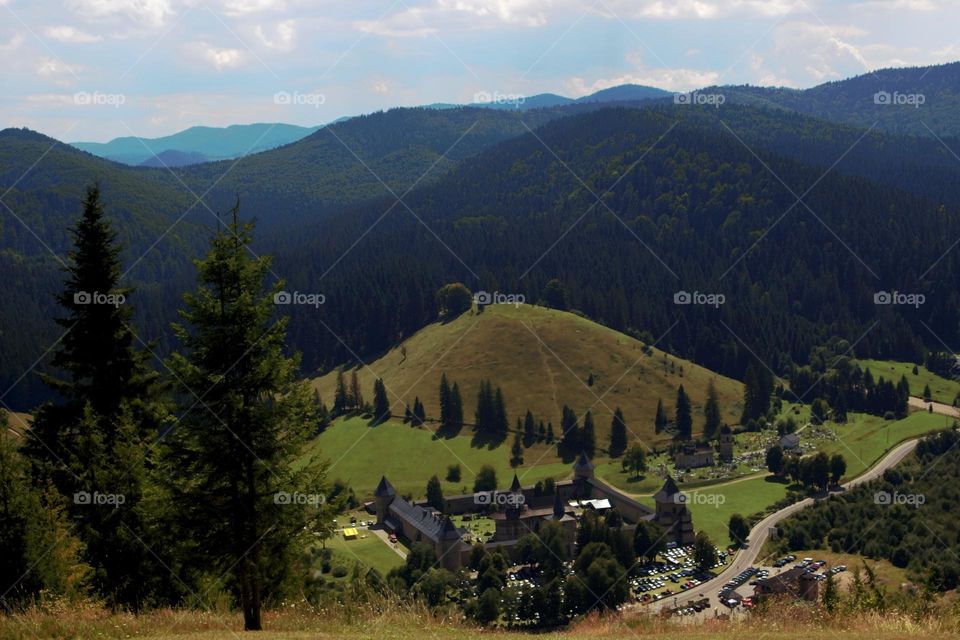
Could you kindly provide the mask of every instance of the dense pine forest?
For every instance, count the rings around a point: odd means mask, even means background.
[[[0,137],[5,179],[14,185],[5,201],[18,216],[4,219],[2,263],[16,283],[5,308],[0,357],[19,372],[33,364],[37,346],[57,339],[48,304],[59,277],[59,262],[69,242],[64,221],[84,181],[97,180],[117,219],[123,254],[130,266],[123,280],[142,294],[134,320],[140,336],[160,357],[169,352],[178,294],[194,276],[191,260],[236,198],[262,225],[252,250],[277,256],[269,278],[285,277],[291,290],[325,295],[322,308],[290,306],[292,344],[303,353],[303,372],[313,372],[380,353],[436,318],[435,292],[446,283],[461,281],[470,289],[522,294],[529,301],[543,300],[546,283],[558,279],[566,291],[565,307],[737,378],[755,355],[781,376],[806,363],[812,350],[836,337],[850,342],[854,355],[921,361],[926,350],[942,350],[957,338],[954,242],[960,235],[955,213],[960,202],[949,142],[855,129],[768,107],[694,108],[653,102],[617,105],[583,104],[517,113],[482,109],[400,109],[339,123],[286,147],[244,158],[221,181],[212,163],[176,170],[127,168],[66,148],[33,132],[6,130]],[[29,408],[48,395],[33,375],[5,399],[12,408]],[[919,307],[873,305],[873,294],[884,291],[922,293],[926,301]],[[677,291],[720,293],[726,300],[720,308],[674,305]],[[42,167],[17,182],[17,159],[51,147]]]

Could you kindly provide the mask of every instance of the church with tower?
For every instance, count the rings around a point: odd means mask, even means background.
[[[457,529],[450,515],[483,512],[494,521],[495,535],[484,545],[489,549],[500,549],[509,555],[514,553],[517,542],[525,535],[537,532],[545,522],[558,523],[563,530],[569,556],[574,557],[578,520],[584,509],[616,509],[622,517],[626,531],[632,531],[641,520],[655,522],[668,532],[668,539],[681,546],[692,544],[694,537],[692,517],[681,492],[672,478],[668,477],[660,491],[654,496],[655,508],[650,508],[595,477],[594,466],[583,452],[573,466],[573,478],[556,482],[553,494],[544,495],[534,486],[523,487],[515,474],[509,491],[491,493],[488,499],[478,500],[478,494],[445,497],[443,514],[424,503],[410,501],[399,495],[384,476],[375,491],[373,504],[377,525],[414,543],[431,544],[443,568],[454,571],[468,564],[472,547],[465,539],[468,531]]]

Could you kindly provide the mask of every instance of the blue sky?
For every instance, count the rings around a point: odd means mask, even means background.
[[[575,97],[629,81],[681,92],[710,84],[744,83],[806,87],[884,67],[940,63],[960,59],[960,3],[955,0],[211,0],[0,0],[0,57],[3,61],[0,126],[27,126],[62,140],[105,140],[124,135],[158,136],[191,126],[280,121],[308,125],[391,107],[443,102],[471,102],[477,93],[521,95],[552,92]]]

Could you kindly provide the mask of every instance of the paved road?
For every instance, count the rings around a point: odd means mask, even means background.
[[[716,577],[694,588],[677,595],[677,602],[681,604],[700,597],[708,598],[714,611],[721,607],[717,594],[723,586],[738,574],[755,564],[762,549],[769,537],[771,529],[785,519],[814,503],[816,498],[807,498],[768,515],[754,526],[748,537],[748,544],[736,554],[731,564]],[[879,477],[886,470],[896,466],[915,449],[918,439],[913,439],[900,444],[890,451],[876,464],[864,473],[842,485],[843,489],[847,490]],[[673,607],[674,597],[669,597],[654,606],[656,611]]]
[[[909,397],[909,405],[912,407],[923,410],[928,410],[928,407],[932,405],[934,413],[937,413],[954,417],[960,417],[960,411],[957,407],[937,402],[928,402],[918,397]]]

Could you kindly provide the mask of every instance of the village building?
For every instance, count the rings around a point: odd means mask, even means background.
[[[709,444],[703,443],[685,442],[681,450],[674,455],[674,463],[677,469],[689,469],[710,466],[714,466],[714,450]]]
[[[790,596],[809,601],[814,601],[818,600],[819,583],[814,574],[803,567],[795,567],[776,575],[758,581],[755,587],[755,598],[760,599],[773,596]]]
[[[602,512],[615,508],[622,518],[625,530],[630,531],[641,521],[655,521],[668,531],[668,539],[681,546],[693,543],[693,528],[691,515],[675,483],[669,477],[655,498],[656,508],[652,509],[596,478],[593,465],[585,454],[581,454],[573,466],[573,478],[556,482],[552,495],[542,495],[540,487],[522,486],[516,474],[509,490],[505,492],[492,492],[480,501],[477,494],[444,497],[444,516],[424,502],[410,502],[398,494],[385,476],[375,490],[373,507],[378,525],[411,541],[431,545],[444,568],[453,571],[467,564],[472,547],[465,539],[469,532],[455,527],[449,515],[487,512],[495,525],[494,537],[484,544],[489,549],[500,549],[512,555],[517,542],[525,535],[537,532],[545,522],[558,522],[563,530],[569,557],[574,555],[579,513],[588,508]]]
[[[731,429],[728,425],[723,425],[720,430],[719,434],[718,443],[719,459],[721,463],[733,463],[734,444],[735,440]]]
[[[784,451],[792,451],[798,449],[800,442],[800,436],[795,433],[790,433],[782,436],[779,440],[779,444]]]

